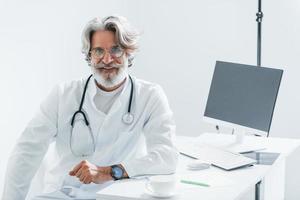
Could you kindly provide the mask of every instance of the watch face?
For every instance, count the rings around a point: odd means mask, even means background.
[[[113,168],[112,166],[112,173],[115,178],[118,179],[122,178],[123,174],[123,170],[118,166],[114,166]]]

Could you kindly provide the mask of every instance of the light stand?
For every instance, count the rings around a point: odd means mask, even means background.
[[[257,29],[258,27],[257,32],[257,66],[261,66],[261,31],[262,33],[261,27],[262,23],[263,13],[261,10],[261,0],[258,0],[258,13],[257,11],[256,15]]]
[[[261,65],[261,44],[262,38],[261,40],[262,34],[262,21],[263,15],[262,8],[262,4],[261,0],[258,0],[258,12],[256,13],[257,31],[257,66],[260,67]],[[242,130],[234,130],[233,128],[233,132],[231,132],[236,134],[236,139],[235,143],[238,144],[242,143],[244,139],[244,137],[246,133]],[[216,125],[216,128],[219,133],[219,127],[220,126]],[[253,134],[256,136],[261,136],[259,135]]]
[[[257,31],[257,66],[261,67],[261,45],[262,27],[262,23],[263,13],[261,9],[261,0],[258,0],[258,12],[256,13]],[[240,130],[233,130],[233,132],[236,132],[236,139],[235,143],[238,144],[242,143],[244,139],[246,133],[244,131]],[[253,134],[256,136],[260,136],[261,135]]]

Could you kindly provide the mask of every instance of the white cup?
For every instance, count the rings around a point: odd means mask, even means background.
[[[158,175],[156,176],[152,176],[148,178],[148,181],[147,181],[145,186],[146,188],[151,194],[159,196],[168,196],[173,195],[175,191],[176,185],[177,180],[175,175]]]

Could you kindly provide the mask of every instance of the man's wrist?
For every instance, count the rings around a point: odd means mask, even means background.
[[[102,178],[103,180],[103,178],[107,181],[114,180],[112,176],[111,177],[111,173],[112,169],[111,166],[103,167],[99,167],[98,165],[97,169],[98,167],[97,172],[98,170],[98,176],[101,176]]]

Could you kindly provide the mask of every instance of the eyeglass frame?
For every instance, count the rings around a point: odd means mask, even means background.
[[[108,50],[106,48],[96,47],[92,48],[89,52],[90,53],[90,57],[94,56],[96,59],[100,59],[100,60],[104,58],[106,53],[110,53],[109,54],[113,59],[117,59],[121,58],[124,54],[125,53],[125,49],[122,48],[118,45],[116,45],[112,47]],[[111,53],[112,48],[115,48],[113,47],[117,47],[121,49],[122,53],[119,57],[116,56]],[[102,57],[98,57],[94,55],[96,54],[92,52],[97,49],[101,49],[105,52],[104,53]]]

